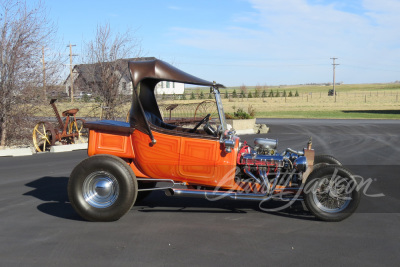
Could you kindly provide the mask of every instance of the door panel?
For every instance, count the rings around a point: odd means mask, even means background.
[[[218,141],[192,138],[182,137],[181,146],[180,156],[179,173],[184,177],[193,182],[199,181],[200,182],[206,180],[213,180],[215,175],[215,164],[217,156],[218,151],[217,150],[219,143]]]
[[[175,136],[162,134],[152,131],[157,143],[153,146],[148,135],[137,130],[132,134],[133,140],[134,151],[136,158],[136,164],[140,169],[144,173],[148,176],[153,178],[180,179],[178,171],[180,144],[180,136]]]

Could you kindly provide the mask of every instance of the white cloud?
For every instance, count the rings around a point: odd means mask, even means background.
[[[295,65],[297,59],[302,59],[304,64],[312,64],[314,60],[319,59],[319,64],[324,61],[330,65],[329,57],[335,56],[342,60],[343,68],[348,64],[353,69],[344,75],[349,75],[343,79],[351,80],[352,76],[361,79],[364,74],[371,77],[364,77],[371,79],[376,65],[376,75],[373,79],[391,79],[400,73],[394,71],[399,68],[400,56],[400,9],[400,1],[390,0],[364,0],[358,10],[347,11],[339,0],[325,5],[322,1],[311,4],[305,0],[248,0],[253,8],[253,12],[244,12],[232,18],[232,26],[221,29],[196,29],[180,27],[171,29],[180,36],[175,40],[180,44],[202,50],[219,51],[223,53],[234,53],[238,60],[247,57],[249,61],[256,62],[263,65],[272,63],[270,59],[277,59],[278,65],[283,63]],[[378,69],[392,70],[390,74],[384,73]],[[355,74],[357,66],[364,69]],[[365,65],[371,69],[365,71]],[[351,82],[364,82],[359,80]]]

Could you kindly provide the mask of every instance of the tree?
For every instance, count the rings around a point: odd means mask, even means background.
[[[203,91],[201,91],[199,97],[199,99],[204,99],[204,95]]]
[[[141,52],[140,44],[138,40],[134,38],[134,34],[129,28],[125,33],[113,32],[109,23],[102,25],[98,25],[94,39],[86,43],[84,54],[82,61],[90,66],[86,71],[88,72],[94,82],[91,84],[92,90],[100,96],[102,105],[107,107],[103,114],[105,119],[114,119],[117,115],[116,107],[120,105],[125,98],[119,97],[120,93],[120,84],[123,77],[129,74],[127,59],[137,58]]]
[[[225,98],[228,99],[229,97],[228,92],[229,91],[225,90]]]
[[[269,94],[269,97],[273,97],[274,95],[272,88]]]
[[[237,94],[236,89],[234,89],[232,94],[232,98],[237,98]]]
[[[266,90],[263,90],[262,93],[262,97],[266,97],[267,95],[267,94]]]
[[[258,83],[255,88],[254,97],[256,98],[260,97],[261,93],[261,90],[262,88]]]
[[[190,100],[192,100],[196,99],[195,96],[194,92],[192,91],[191,93]]]
[[[46,10],[40,2],[32,7],[28,6],[24,1],[18,2],[11,0],[0,1],[0,52],[1,56],[0,71],[0,147],[10,144],[10,137],[17,138],[21,138],[24,134],[22,125],[28,125],[29,115],[33,113],[34,107],[38,100],[43,98],[44,79],[43,75],[48,67],[39,60],[43,57],[44,48],[54,43],[53,38],[56,32],[54,25],[48,21],[46,14]],[[46,76],[55,73],[49,69],[46,73]]]

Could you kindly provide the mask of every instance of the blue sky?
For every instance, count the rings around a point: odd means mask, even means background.
[[[187,72],[208,80],[215,80],[228,86],[265,84],[269,85],[332,82],[332,57],[337,57],[336,79],[345,83],[367,83],[390,82],[400,79],[400,0],[307,0],[165,0],[81,1],[71,0],[67,2],[46,0],[45,4],[49,12],[49,17],[57,23],[58,27],[59,44],[66,45],[70,42],[77,45],[73,53],[80,54],[85,42],[92,38],[98,24],[109,23],[115,32],[125,32],[127,28],[133,29],[137,38],[141,40],[142,56],[154,56],[171,63]],[[75,57],[74,63],[79,64],[79,58]],[[66,60],[69,50],[65,47]]]

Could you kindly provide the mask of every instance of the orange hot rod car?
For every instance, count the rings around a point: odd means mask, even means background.
[[[160,60],[155,59],[146,61],[135,61],[128,63],[133,85],[132,103],[129,118],[129,123],[106,120],[84,123],[89,130],[88,158],[79,163],[71,173],[68,184],[68,193],[71,204],[80,216],[89,221],[112,221],[117,220],[131,209],[135,202],[144,198],[153,190],[165,190],[167,195],[206,198],[213,201],[224,198],[265,202],[271,199],[285,201],[303,200],[310,212],[320,219],[327,221],[340,221],[352,214],[359,204],[360,194],[356,189],[357,182],[349,170],[345,169],[337,159],[328,155],[314,155],[310,140],[304,150],[298,151],[289,148],[277,154],[277,140],[256,138],[253,146],[241,141],[233,129],[228,130],[219,90],[223,85],[201,79],[186,73]],[[175,82],[210,87],[210,93],[214,94],[219,115],[217,127],[212,126],[209,113],[191,129],[165,123],[161,114],[156,100],[155,87],[161,81]]]

